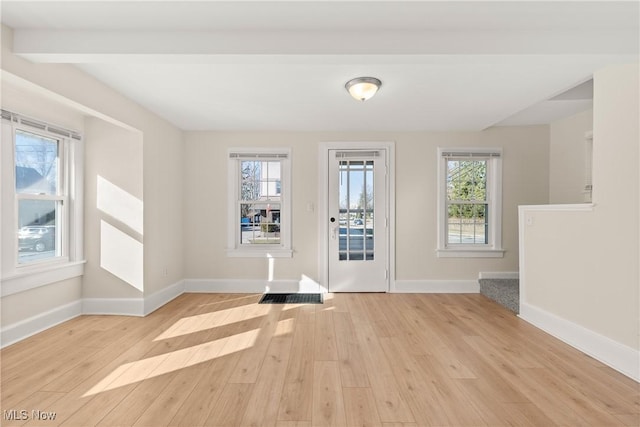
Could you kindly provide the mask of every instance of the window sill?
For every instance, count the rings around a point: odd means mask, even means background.
[[[437,257],[440,258],[503,258],[504,256],[505,250],[499,249],[477,249],[462,248],[458,249],[437,249]]]
[[[84,275],[84,265],[86,261],[81,261],[69,262],[47,265],[37,269],[30,269],[27,271],[22,271],[7,277],[3,277],[1,281],[1,296],[3,297],[22,292],[39,287],[80,276]]]
[[[227,257],[250,258],[293,258],[293,250],[289,249],[284,249],[280,248],[274,249],[261,248],[255,249],[227,249]]]

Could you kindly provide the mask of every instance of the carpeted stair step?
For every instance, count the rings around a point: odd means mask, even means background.
[[[513,312],[517,314],[519,313],[519,279],[479,279],[480,293],[493,300]]]

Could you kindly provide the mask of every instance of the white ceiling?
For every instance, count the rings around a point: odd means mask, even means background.
[[[595,70],[612,63],[639,61],[639,2],[513,1],[494,2],[476,1],[253,1],[140,1],[136,2],[56,1],[2,1],[2,22],[14,29],[14,52],[36,62],[72,63],[184,130],[410,131],[429,130],[479,130],[494,125],[541,124],[589,108],[592,95],[556,96],[590,79]],[[384,81],[380,92],[371,100],[361,104],[348,96],[343,84],[357,76],[374,76]]]

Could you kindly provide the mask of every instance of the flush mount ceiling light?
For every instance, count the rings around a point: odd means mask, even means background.
[[[373,97],[380,87],[382,83],[379,79],[372,77],[359,77],[351,80],[346,83],[345,87],[352,97],[360,101],[365,101]]]

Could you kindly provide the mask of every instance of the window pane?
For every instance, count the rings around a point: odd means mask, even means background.
[[[241,161],[241,200],[245,201],[258,200],[260,195],[260,184],[259,179],[261,168],[261,162],[249,161]]]
[[[241,161],[241,200],[264,200],[279,200],[281,195],[281,165],[280,161]]]
[[[447,160],[446,194],[448,203],[447,212],[447,219],[446,240],[447,244],[488,244],[488,230],[487,213],[488,205],[486,200],[487,178],[487,160],[469,158],[467,159]]]
[[[281,205],[278,203],[240,203],[240,243],[243,245],[266,244],[280,244],[280,235]]]
[[[449,244],[457,244],[462,243],[462,228],[460,219],[456,218],[449,219],[447,233],[448,237],[447,242]]]
[[[58,194],[58,168],[59,148],[57,140],[18,130],[16,131],[15,146],[16,184],[16,192],[24,194],[39,194],[54,195]]]
[[[474,227],[474,243],[479,244],[488,244],[488,224],[487,219],[488,205],[486,204],[479,205],[474,205],[474,220],[475,218]]]
[[[449,215],[447,229],[447,244],[488,244],[488,220],[487,216],[488,208],[488,204],[451,204],[448,210]]]
[[[262,185],[264,189],[263,194],[271,200],[280,196],[280,162],[276,161],[272,161],[268,162],[264,162],[264,166],[267,171],[261,177]]]
[[[57,234],[59,216],[57,212],[61,202],[48,200],[19,200],[19,206],[18,219],[19,223],[18,234],[19,250],[18,259],[21,264],[43,259],[55,257],[61,255],[61,250]]]
[[[447,160],[447,199],[451,201],[467,201],[486,200],[486,160]]]

